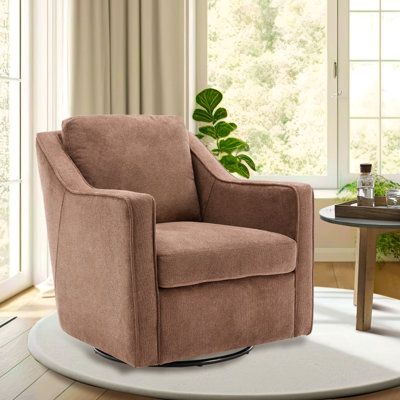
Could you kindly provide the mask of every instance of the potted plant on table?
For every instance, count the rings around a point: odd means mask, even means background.
[[[400,259],[400,233],[387,233],[380,235],[377,239],[377,243],[376,247],[377,253],[377,260],[381,262],[386,258],[393,258],[399,261]],[[374,175],[375,181],[375,186],[374,188],[376,203],[381,205],[383,197],[385,198],[387,190],[396,188],[400,188],[400,184],[390,180],[380,175]],[[342,199],[347,200],[353,200],[357,198],[357,181],[353,181],[341,187],[338,192]]]

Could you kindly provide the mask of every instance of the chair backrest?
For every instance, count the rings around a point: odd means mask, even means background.
[[[156,205],[157,222],[166,222],[184,220],[200,220],[199,206],[191,159],[188,134],[180,117],[141,115],[134,116],[120,115],[76,116],[65,120],[62,127],[62,138],[65,149],[89,184],[96,188],[117,189],[146,193],[155,197]]]

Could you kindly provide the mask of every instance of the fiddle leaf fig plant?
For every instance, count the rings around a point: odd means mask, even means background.
[[[205,139],[209,142],[211,141],[213,147],[211,151],[228,172],[237,174],[246,178],[250,178],[250,173],[249,168],[255,171],[256,167],[254,162],[251,157],[244,153],[250,150],[249,146],[245,141],[229,135],[237,129],[236,123],[224,121],[228,114],[227,110],[222,107],[218,107],[224,97],[221,92],[213,88],[206,88],[196,95],[196,99],[197,107],[192,114],[195,121],[203,123],[199,128],[199,131],[196,136],[201,140]]]

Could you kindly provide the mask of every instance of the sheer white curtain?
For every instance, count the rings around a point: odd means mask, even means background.
[[[30,14],[32,26],[31,49],[31,109],[32,149],[34,164],[32,170],[32,249],[33,281],[44,295],[53,295],[53,280],[51,274],[51,266],[48,251],[46,228],[40,181],[36,161],[34,146],[34,139],[37,132],[55,130],[60,129],[62,119],[69,117],[68,90],[68,57],[68,32],[69,0],[36,0],[31,3],[31,10]]]

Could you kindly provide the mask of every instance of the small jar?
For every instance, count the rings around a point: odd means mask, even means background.
[[[360,164],[360,174],[357,181],[357,206],[368,206],[372,207],[375,206],[374,197],[374,178],[372,174],[371,175],[372,164],[368,163]]]
[[[386,201],[387,207],[394,208],[400,208],[400,189],[389,189],[386,194]]]

